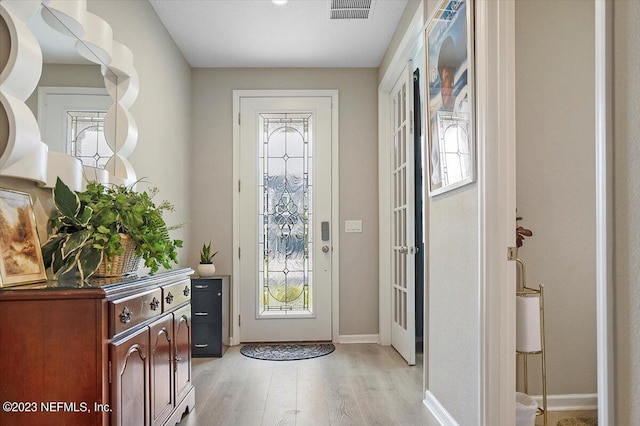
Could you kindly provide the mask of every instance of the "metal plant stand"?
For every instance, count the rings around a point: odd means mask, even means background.
[[[538,289],[531,288],[526,286],[526,275],[524,263],[519,259],[515,260],[520,266],[520,284],[515,296],[525,298],[536,298],[539,300],[539,344],[536,342],[529,342],[516,344],[516,355],[522,357],[523,361],[523,392],[528,395],[528,357],[531,355],[539,355],[541,360],[542,384],[542,407],[537,409],[536,416],[543,415],[543,425],[547,426],[547,399],[546,376],[545,344],[544,321],[544,285],[540,284]],[[517,320],[521,321],[525,320],[524,315],[517,315]],[[524,324],[520,324],[521,327],[528,327]],[[530,324],[535,328],[538,324]]]

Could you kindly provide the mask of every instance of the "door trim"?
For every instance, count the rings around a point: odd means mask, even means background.
[[[614,239],[613,137],[613,70],[613,10],[612,1],[598,0],[595,3],[595,110],[596,188],[596,294],[597,348],[597,377],[598,423],[603,425],[614,424],[616,419],[614,398],[615,394],[615,379],[614,302],[614,263],[613,259]]]
[[[331,240],[333,246],[331,260],[332,264],[331,285],[331,319],[332,341],[337,342],[339,338],[339,238],[340,231],[339,199],[339,90],[233,90],[233,178],[232,182],[233,186],[233,247],[231,287],[231,309],[230,316],[232,325],[231,329],[230,346],[238,345],[241,341],[239,317],[241,311],[240,306],[239,259],[240,239],[239,224],[240,200],[238,186],[240,179],[240,126],[239,119],[241,98],[256,97],[274,98],[279,97],[331,97],[332,108],[331,112],[332,120],[331,129],[332,147],[331,162],[332,166],[331,185],[332,195],[331,224]]]

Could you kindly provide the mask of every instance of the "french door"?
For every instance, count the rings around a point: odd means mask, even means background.
[[[415,242],[415,196],[414,191],[415,179],[413,125],[413,78],[411,62],[408,63],[391,92],[393,104],[393,142],[394,146],[392,160],[392,261],[391,312],[392,316],[391,333],[392,346],[405,358],[409,365],[415,365],[415,261],[417,250]]]
[[[239,233],[240,341],[245,342],[306,341],[332,340],[331,278],[332,274],[332,97],[239,97],[239,151],[240,155],[239,208]]]

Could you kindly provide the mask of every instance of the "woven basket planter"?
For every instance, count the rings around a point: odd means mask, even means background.
[[[124,250],[122,254],[113,256],[108,260],[106,255],[105,255],[94,275],[97,277],[115,277],[127,275],[136,272],[139,266],[141,257],[135,254],[135,243],[128,235],[120,234],[120,240]]]

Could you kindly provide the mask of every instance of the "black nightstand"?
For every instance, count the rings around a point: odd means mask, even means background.
[[[221,357],[223,353],[223,343],[229,345],[229,323],[228,319],[229,305],[229,276],[217,276],[209,278],[191,278],[192,297],[191,301],[192,307],[192,357]]]

